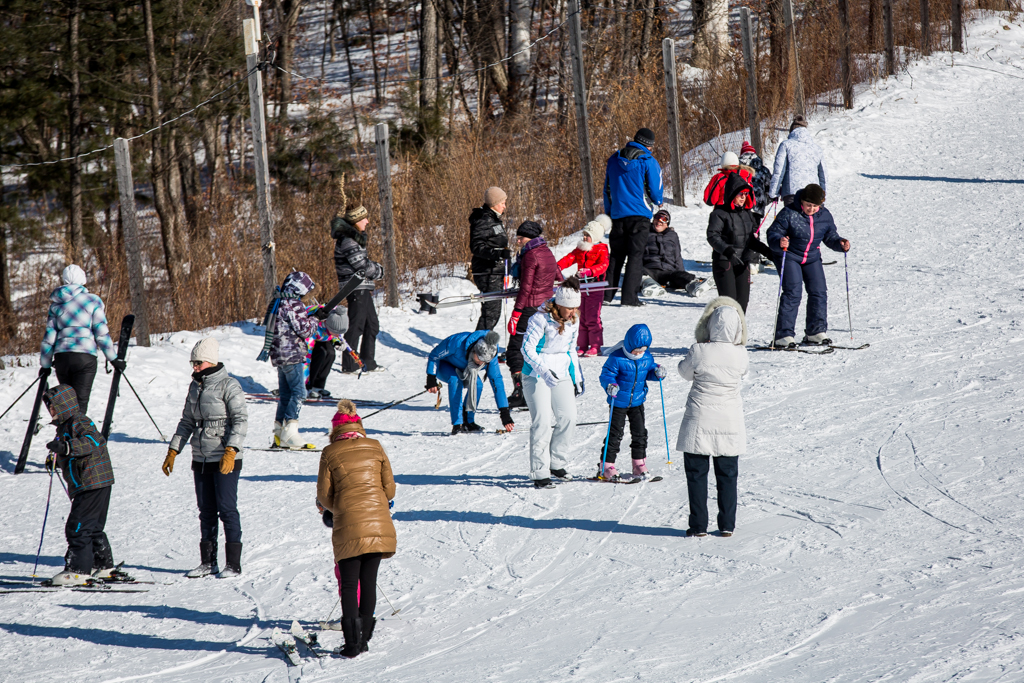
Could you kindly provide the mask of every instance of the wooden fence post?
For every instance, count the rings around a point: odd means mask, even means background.
[[[134,194],[134,186],[128,141],[122,137],[114,140],[115,163],[120,204],[122,239],[125,247],[128,270],[130,299],[132,312],[135,316],[134,330],[138,346],[150,347],[150,332],[148,320],[148,310],[145,291],[145,285],[138,234],[137,215]]]
[[[921,43],[921,54],[927,56],[931,54],[930,21],[930,17],[928,0],[920,0]]]
[[[571,43],[573,87],[576,115],[576,123],[583,190],[584,213],[588,221],[595,219],[595,198],[589,134],[584,63],[579,0],[569,0],[569,31]]]
[[[758,110],[757,76],[756,57],[753,40],[752,16],[749,8],[743,6],[740,10],[740,23],[744,63],[747,74],[747,100],[746,104],[750,141],[759,156],[762,156],[762,144]]]
[[[257,217],[260,230],[260,238],[263,261],[265,302],[272,301],[277,283],[273,216],[271,211],[269,171],[267,157],[265,111],[263,104],[262,73],[256,68],[259,62],[259,45],[257,41],[257,27],[253,19],[245,19],[243,23],[243,32],[247,62],[248,79],[256,190]]]
[[[851,109],[853,105],[852,54],[849,11],[849,0],[838,0],[841,25],[841,48],[840,52],[841,64],[842,94],[845,109]]]
[[[385,305],[391,307],[399,307],[399,296],[398,283],[399,277],[396,253],[389,151],[389,128],[387,123],[380,123],[375,125],[375,144],[378,194],[381,214],[380,219],[385,255],[385,267],[387,282]]]
[[[963,52],[963,34],[962,21],[963,7],[962,0],[952,0],[951,17],[951,43],[952,41],[951,51]]]
[[[682,163],[679,137],[678,104],[677,87],[677,74],[675,54],[675,41],[668,37],[663,40],[663,64],[666,94],[668,123],[669,143],[672,167],[672,183],[673,197],[678,205],[686,207],[683,180],[684,173]]]
[[[882,8],[883,12],[884,52],[885,71],[888,76],[895,75],[896,71],[892,11],[892,0],[883,0]]]
[[[792,0],[782,0],[784,20],[786,31],[787,40],[789,44],[789,57],[790,61],[789,68],[793,86],[793,101],[794,115],[805,116],[805,103],[799,64],[799,56],[796,38],[795,17]]]

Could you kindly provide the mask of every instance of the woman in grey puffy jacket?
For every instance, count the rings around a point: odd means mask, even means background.
[[[174,459],[188,441],[192,448],[192,468],[201,529],[200,565],[186,574],[190,579],[214,574],[223,579],[241,574],[240,557],[242,549],[240,519],[237,507],[237,487],[242,463],[240,453],[247,431],[247,413],[244,393],[238,381],[229,375],[223,364],[218,361],[219,345],[215,338],[206,338],[197,343],[191,352],[192,378],[182,415],[161,470],[169,477],[173,470]],[[217,560],[218,517],[223,524],[225,536],[226,565],[223,571],[219,570]]]

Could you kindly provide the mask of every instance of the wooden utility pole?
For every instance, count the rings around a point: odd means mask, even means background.
[[[385,255],[385,267],[387,282],[385,305],[391,307],[399,307],[399,298],[398,281],[399,277],[396,253],[389,151],[389,127],[385,122],[375,125],[375,143],[377,179],[380,209],[380,215]]]
[[[744,63],[747,74],[747,118],[750,140],[758,155],[762,156],[762,144],[758,112],[757,75],[753,37],[752,17],[749,8],[743,6],[740,10],[740,24]]]
[[[782,0],[784,18],[787,40],[789,44],[789,69],[792,82],[794,115],[805,116],[805,103],[799,64],[799,58],[796,38],[795,17],[792,0]]]
[[[889,76],[895,75],[895,61],[894,38],[892,18],[892,0],[883,0],[882,8],[883,12],[884,54],[884,59],[886,74]]]
[[[853,107],[852,55],[849,9],[849,0],[838,0],[841,25],[841,46],[840,53],[841,65],[842,91],[844,108],[849,109]]]
[[[930,22],[929,7],[928,0],[920,0],[921,45],[921,54],[927,56],[931,54]]]
[[[677,90],[678,86],[675,53],[675,41],[671,38],[665,38],[662,43],[663,49],[663,63],[667,108],[669,141],[672,169],[672,185],[673,197],[678,205],[686,207],[683,183],[684,170],[683,172],[679,136],[678,105]]]
[[[269,171],[267,155],[265,115],[263,99],[262,72],[256,68],[259,63],[259,28],[254,19],[245,19],[242,24],[247,62],[248,78],[256,187],[256,199],[257,215],[260,231],[260,239],[263,261],[265,302],[273,299],[277,283],[273,217],[271,212]]]
[[[143,272],[137,222],[137,214],[134,195],[134,185],[128,140],[118,137],[114,142],[115,162],[120,205],[122,239],[126,252],[132,313],[136,316],[134,328],[138,346],[150,347],[150,335],[144,276]]]
[[[576,125],[583,186],[584,213],[588,221],[595,220],[595,200],[588,122],[581,22],[579,0],[569,0],[569,29],[571,44],[573,88],[576,113]]]
[[[952,41],[951,51],[963,52],[963,38],[962,17],[963,7],[962,0],[952,0],[951,15],[951,43]]]

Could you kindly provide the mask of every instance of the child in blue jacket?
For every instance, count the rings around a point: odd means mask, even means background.
[[[482,373],[486,373],[495,396],[504,429],[511,432],[514,426],[509,409],[497,356],[498,334],[487,330],[452,334],[435,347],[428,356],[426,388],[431,394],[440,392],[439,381],[448,384],[448,394],[453,436],[462,433],[481,432],[482,428],[475,423],[476,407],[483,388]]]
[[[652,342],[652,335],[646,324],[636,324],[628,330],[620,347],[610,354],[603,367],[600,377],[600,383],[608,395],[608,403],[613,406],[607,442],[607,455],[602,451],[603,460],[599,467],[598,476],[606,480],[619,480],[615,464],[620,442],[624,434],[625,420],[629,419],[631,437],[632,473],[634,477],[646,478],[647,472],[646,463],[647,431],[645,426],[644,403],[647,396],[647,382],[663,379],[667,374],[666,369],[655,362],[648,349]]]

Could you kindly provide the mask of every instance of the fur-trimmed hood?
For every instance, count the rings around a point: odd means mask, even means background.
[[[740,328],[740,338],[738,342],[733,335],[732,344],[745,346],[747,341],[747,325],[742,308],[738,302],[728,296],[718,296],[707,304],[695,328],[695,339],[697,343],[707,343],[713,341],[722,341],[724,340],[711,338],[718,337],[718,334],[712,335],[712,316],[717,309],[726,306],[733,308],[739,316]],[[728,321],[716,321],[716,323],[728,323]]]
[[[337,216],[331,222],[331,235],[335,240],[339,240],[348,237],[354,240],[360,247],[366,247],[367,237],[365,232],[360,231],[349,223],[341,216]]]

